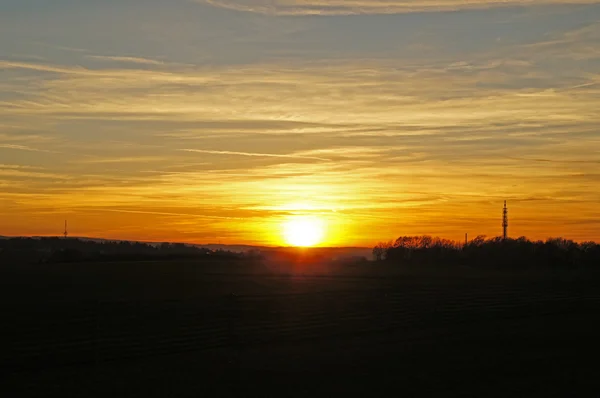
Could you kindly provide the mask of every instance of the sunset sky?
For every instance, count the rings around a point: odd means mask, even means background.
[[[462,241],[464,234],[500,236],[503,200],[509,201],[510,235],[542,239],[552,236],[600,241],[600,0],[55,0],[0,0],[0,235],[59,235],[67,218],[71,235],[125,239],[206,243],[282,244],[282,225],[296,217],[312,217],[326,225],[324,246],[370,245],[402,235],[429,234]]]

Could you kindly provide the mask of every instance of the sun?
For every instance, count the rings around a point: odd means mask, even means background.
[[[325,230],[324,223],[317,218],[311,217],[296,217],[284,223],[283,228],[283,233],[286,243],[293,246],[304,247],[309,247],[314,246],[322,242],[325,234]]]

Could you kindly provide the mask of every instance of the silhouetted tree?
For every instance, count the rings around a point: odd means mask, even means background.
[[[458,264],[478,266],[491,266],[511,268],[550,267],[588,267],[600,264],[600,245],[593,242],[586,242],[579,244],[573,241],[560,238],[552,238],[544,242],[540,241],[533,242],[524,237],[516,239],[505,239],[497,237],[486,240],[484,236],[479,236],[464,245],[453,241],[427,236],[402,236],[395,240],[392,246],[388,248],[379,243],[373,250],[374,256],[379,259],[392,263],[408,265],[449,264]]]
[[[393,244],[390,240],[389,242],[381,242],[376,245],[373,249],[372,253],[375,260],[376,261],[380,261],[384,260],[387,252],[389,248],[390,248],[394,245]]]

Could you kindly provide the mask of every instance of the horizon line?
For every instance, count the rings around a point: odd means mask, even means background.
[[[283,248],[326,249],[354,249],[371,249],[371,246],[319,246],[305,247],[278,245],[257,244],[239,243],[196,243],[176,241],[157,241],[149,240],[123,239],[96,237],[84,236],[70,236],[66,238],[62,235],[0,235],[0,238],[12,239],[27,238],[55,238],[63,240],[67,239],[72,240],[82,239],[93,240],[101,240],[111,242],[129,242],[151,244],[159,244],[163,243],[178,244],[183,244],[197,246],[241,246],[259,248]]]
[[[256,248],[269,248],[273,249],[282,248],[323,249],[371,249],[377,245],[383,243],[393,242],[402,237],[429,237],[447,240],[455,243],[464,245],[464,241],[459,239],[450,239],[439,236],[424,234],[419,235],[401,235],[396,238],[378,241],[371,246],[323,246],[319,245],[307,247],[293,246],[260,244],[238,243],[197,243],[165,240],[161,241],[111,238],[84,236],[70,236],[66,238],[62,235],[0,235],[0,238],[10,239],[27,238],[46,238],[69,239],[74,240],[78,239],[97,240],[117,242],[129,242],[149,244],[160,244],[164,243],[177,244],[182,244],[196,246],[238,246]],[[547,241],[553,239],[562,239],[577,243],[596,242],[593,240],[573,239],[561,236],[547,237],[544,239],[531,239],[526,236],[521,236],[517,237],[507,237],[508,240],[516,240],[524,238],[531,242]],[[479,235],[475,235],[475,237],[483,236],[485,240],[490,240],[496,238],[504,238],[500,235],[496,236]],[[474,241],[469,239],[468,242]]]

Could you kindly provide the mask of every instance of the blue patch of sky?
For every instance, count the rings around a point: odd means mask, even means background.
[[[385,58],[389,59],[458,58],[517,44],[540,42],[597,21],[600,17],[600,6],[556,6],[525,8],[509,8],[469,11],[418,13],[387,15],[277,17],[231,11],[185,1],[135,0],[116,1],[66,0],[49,1],[37,0],[1,0],[0,5],[0,58],[34,55],[43,57],[49,62],[65,64],[85,64],[84,54],[134,56],[205,65],[238,64],[264,62],[282,58],[307,60],[341,58]]]

